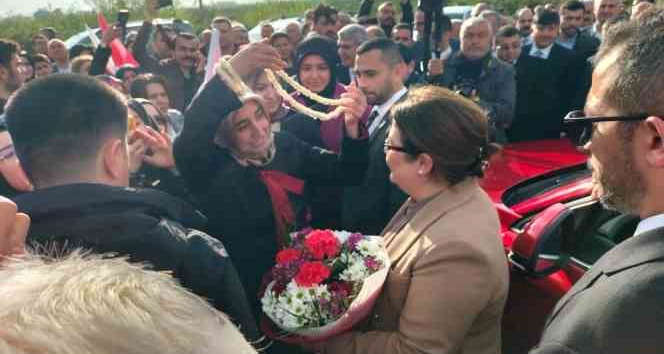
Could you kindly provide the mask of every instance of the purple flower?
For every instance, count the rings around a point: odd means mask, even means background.
[[[380,262],[379,262],[373,257],[368,257],[364,259],[364,265],[369,269],[372,271],[377,271],[380,267]]]
[[[352,233],[348,238],[346,242],[350,250],[356,250],[357,244],[357,243],[361,241],[364,237],[362,234],[358,233]]]

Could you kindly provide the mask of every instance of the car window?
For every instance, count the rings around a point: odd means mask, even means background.
[[[590,177],[591,173],[585,164],[583,164],[555,171],[551,173],[529,179],[510,188],[504,193],[502,199],[504,204],[509,207],[517,204],[521,202],[543,194],[557,188]]]

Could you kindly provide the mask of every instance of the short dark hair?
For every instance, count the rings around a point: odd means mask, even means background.
[[[572,11],[576,11],[583,10],[585,13],[585,5],[581,2],[577,0],[571,0],[566,2],[561,6],[562,11],[563,10]]]
[[[619,52],[612,67],[615,73],[613,82],[609,85],[605,95],[607,103],[622,114],[641,114],[645,113],[662,117],[664,113],[664,82],[661,78],[664,74],[664,63],[661,59],[664,55],[664,8],[655,8],[650,12],[646,12],[643,17],[630,21],[624,21],[615,25],[605,32],[603,40],[598,52],[594,59],[595,64]],[[636,125],[639,123],[622,123],[626,125]]]
[[[115,73],[115,77],[121,80],[123,80],[125,72],[132,71],[137,75],[143,72],[142,71],[140,67],[133,66],[132,64],[123,64]]]
[[[10,68],[11,62],[15,55],[18,55],[20,51],[20,45],[12,40],[6,39],[0,39],[0,64],[6,68]]]
[[[92,167],[105,140],[111,137],[124,139],[127,131],[127,113],[126,102],[122,96],[105,84],[90,76],[71,74],[52,75],[30,82],[18,91],[6,110],[6,119],[16,152],[27,175],[37,187],[63,180]]]
[[[364,43],[359,46],[356,52],[357,55],[361,55],[370,52],[368,51],[376,50],[380,51],[383,58],[390,66],[393,66],[403,62],[399,47],[396,42],[388,38],[382,37],[372,39]]]
[[[560,25],[560,17],[558,13],[553,11],[547,10],[543,10],[536,13],[532,22],[536,25],[545,26],[556,25]]]
[[[49,63],[51,63],[49,58],[44,54],[38,53],[39,54],[35,54],[32,56],[32,60],[35,65],[38,63],[43,62],[51,64]]]
[[[73,59],[80,55],[84,54],[84,52],[88,51],[91,55],[94,54],[94,49],[90,46],[81,44],[77,44],[73,46],[72,46],[69,51],[69,55],[70,59]]]
[[[195,34],[187,32],[178,32],[174,37],[173,42],[174,47],[175,45],[175,44],[178,39],[191,40],[199,41],[199,38]]]
[[[513,26],[503,26],[498,30],[496,34],[496,38],[507,38],[516,36],[520,36],[520,33],[518,29]]]
[[[44,27],[39,30],[41,34],[42,34],[47,37],[48,41],[57,37],[57,31],[52,27]]]
[[[488,118],[481,108],[468,99],[445,88],[434,86],[425,86],[411,89],[404,100],[394,106],[390,111],[394,122],[401,132],[403,147],[409,151],[429,154],[433,160],[433,175],[453,185],[461,182],[469,177],[482,177],[485,162],[491,154],[496,150],[496,146],[489,143],[489,131]]]
[[[36,39],[41,38],[45,40],[46,41],[48,41],[48,38],[44,35],[40,33],[37,34],[33,35],[31,38],[31,42],[35,43],[34,42]]]
[[[408,30],[412,32],[413,28],[412,29],[412,25],[405,23],[399,23],[393,27],[393,31],[398,30]]]
[[[319,22],[319,19],[323,18],[328,19],[332,19],[333,16],[337,16],[338,14],[338,10],[332,6],[322,3],[320,3],[313,11],[313,23],[315,24]]]
[[[131,97],[135,98],[139,98],[148,99],[147,86],[151,84],[159,84],[163,86],[167,94],[169,93],[168,85],[166,79],[162,76],[150,73],[149,73],[136,76],[131,85],[130,89],[130,93]]]

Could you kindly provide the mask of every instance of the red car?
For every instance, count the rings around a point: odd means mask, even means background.
[[[511,354],[527,353],[538,341],[547,317],[556,303],[585,272],[607,251],[633,233],[639,220],[634,216],[621,214],[604,209],[597,201],[591,198],[591,173],[586,164],[587,156],[581,153],[567,139],[509,144],[493,158],[481,185],[496,204],[501,223],[501,234],[510,266],[510,291],[503,321],[503,352]]]

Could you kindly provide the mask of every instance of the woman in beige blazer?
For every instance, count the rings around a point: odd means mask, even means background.
[[[392,109],[393,124],[385,143],[387,163],[391,171],[390,178],[410,197],[383,231],[384,241],[392,263],[390,273],[370,318],[359,328],[321,344],[318,348],[322,353],[483,353],[499,353],[501,349],[500,323],[508,290],[507,262],[499,235],[499,221],[493,204],[477,183],[492,147],[489,143],[487,118],[480,108],[470,101],[445,89],[436,87],[422,87],[410,91],[406,99]]]

